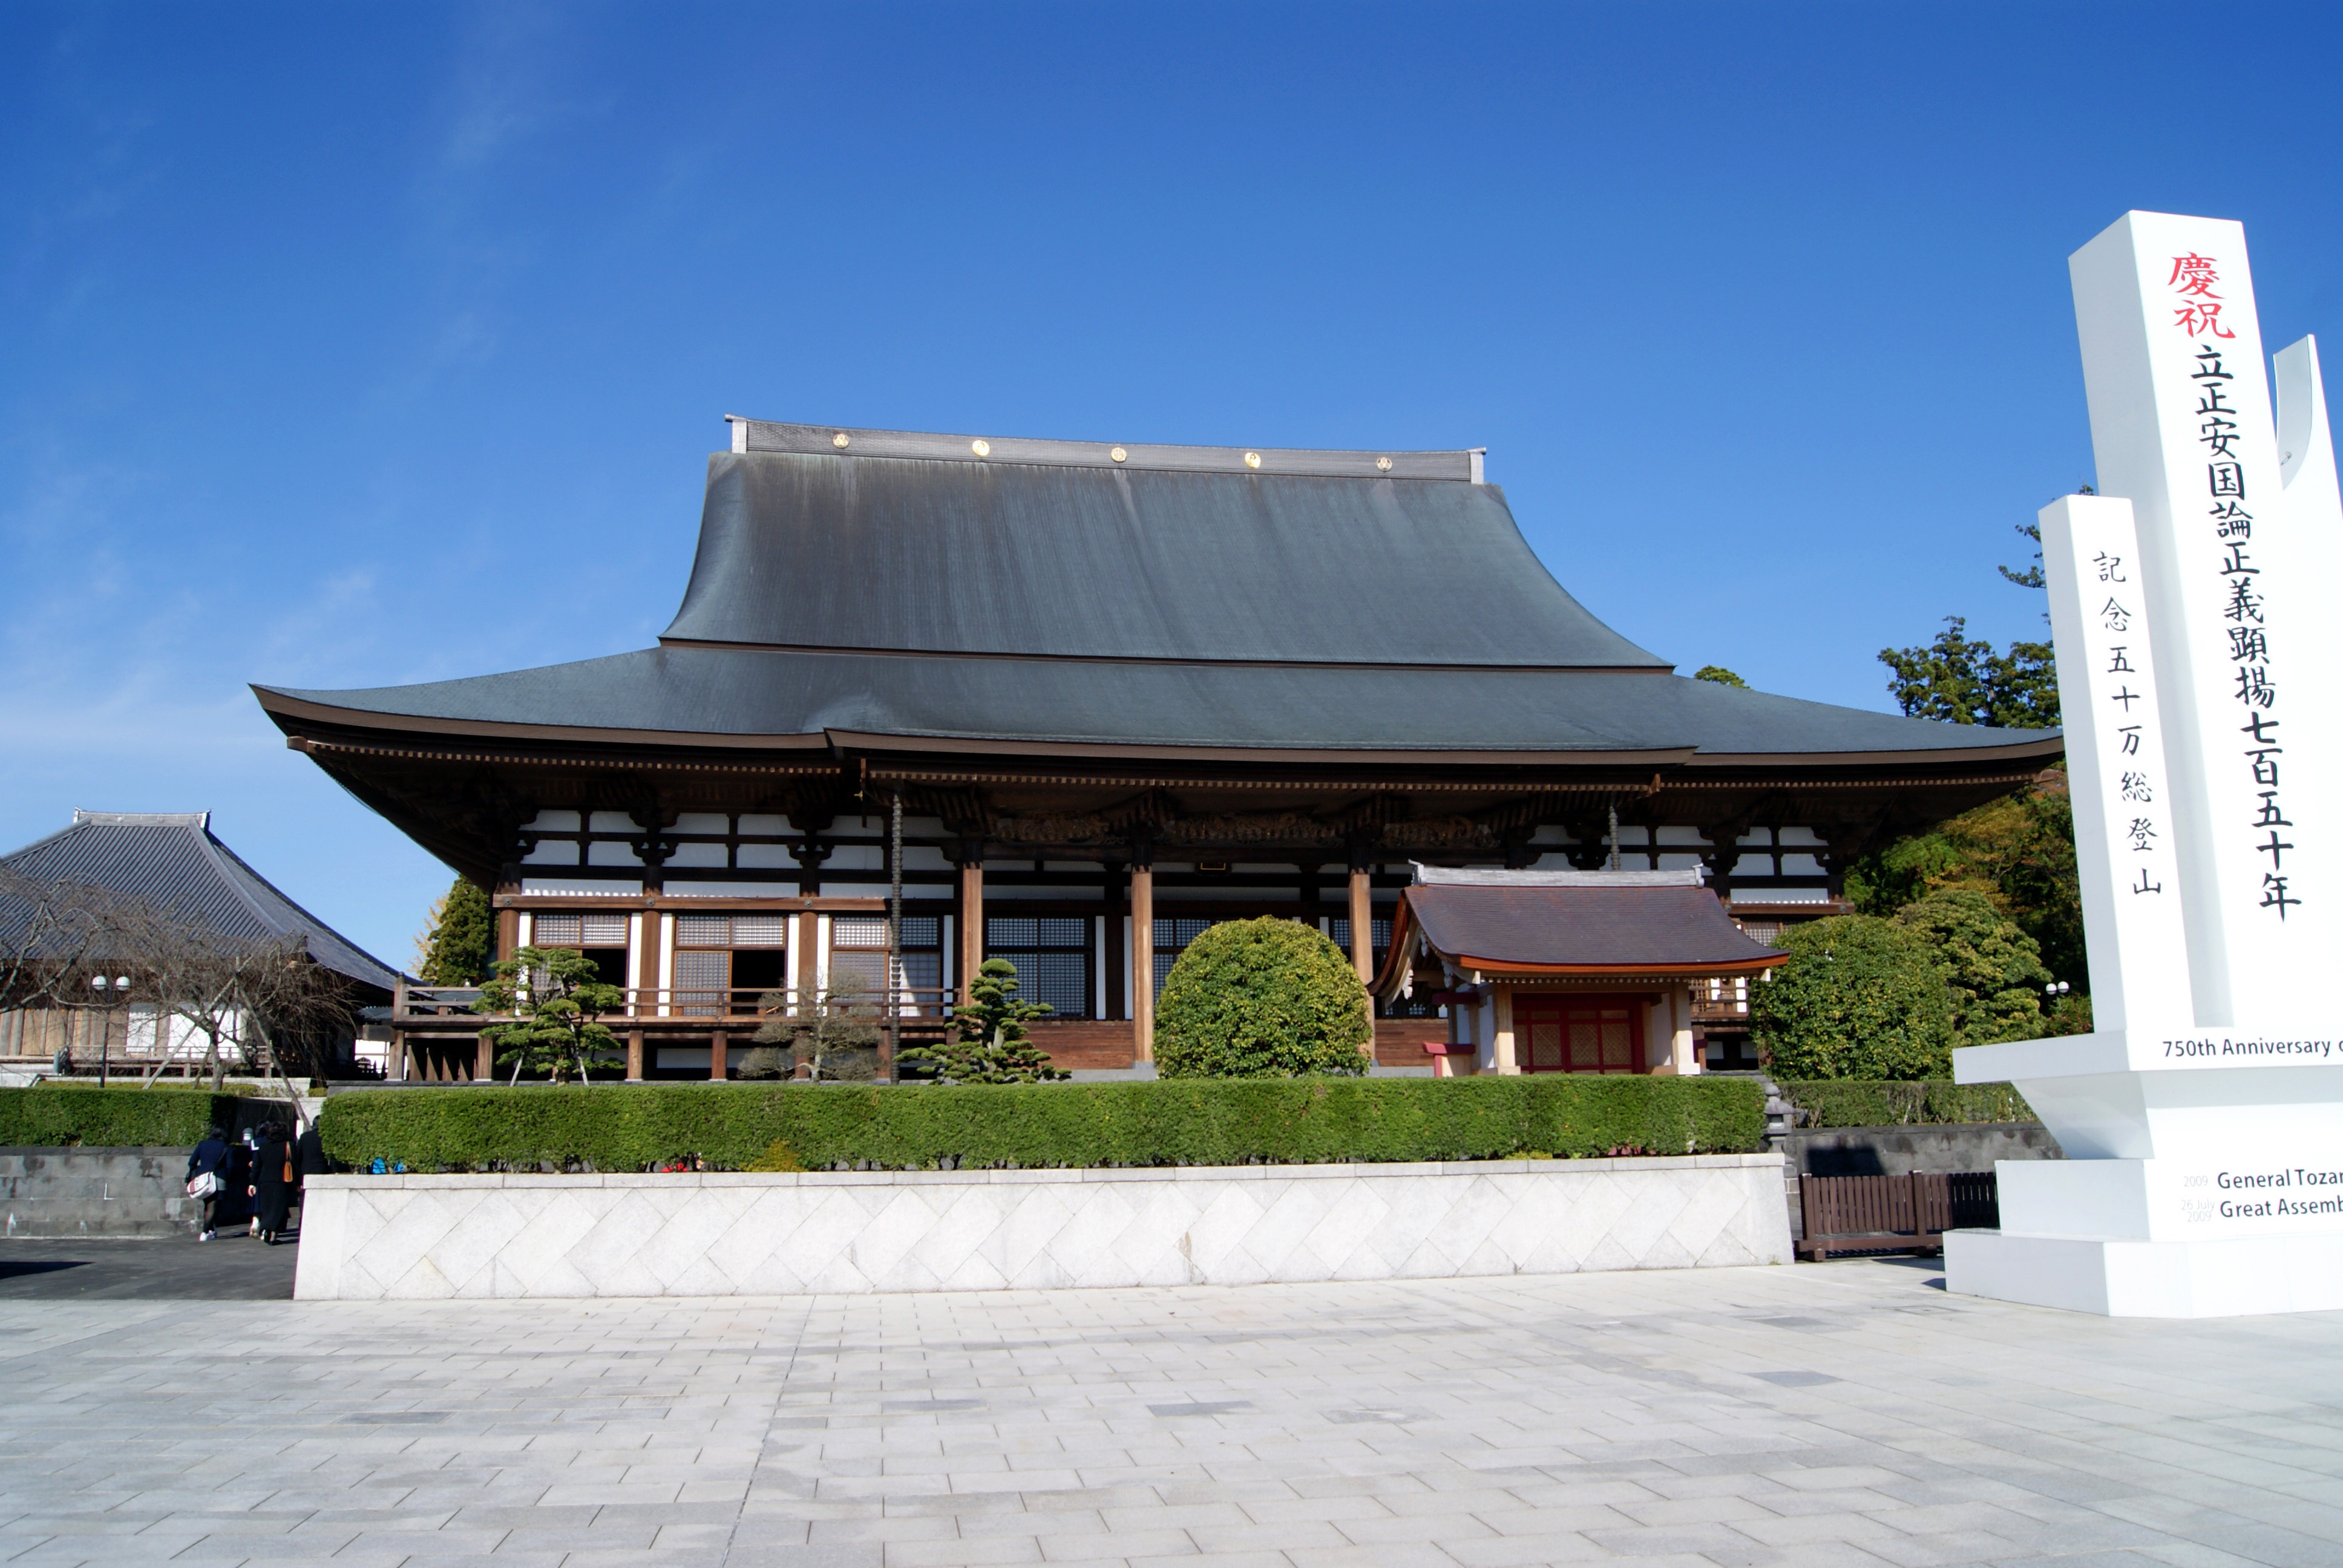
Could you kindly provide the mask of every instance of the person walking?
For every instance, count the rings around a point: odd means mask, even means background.
[[[255,1151],[252,1190],[258,1231],[265,1244],[273,1245],[286,1228],[294,1182],[292,1148],[282,1125],[272,1121],[262,1127]]]
[[[256,1126],[246,1126],[230,1150],[229,1185],[232,1202],[247,1224],[247,1235],[257,1238],[260,1230],[256,1196],[260,1129]]]
[[[320,1129],[313,1119],[305,1127],[294,1144],[295,1189],[293,1200],[306,1220],[306,1187],[307,1177],[330,1173],[331,1164],[323,1149]]]
[[[197,1241],[208,1241],[216,1238],[216,1211],[220,1196],[225,1188],[229,1160],[229,1147],[226,1130],[215,1125],[192,1152],[187,1170],[186,1192],[201,1201],[201,1221]]]

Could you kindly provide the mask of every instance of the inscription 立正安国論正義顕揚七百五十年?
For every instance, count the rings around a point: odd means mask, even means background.
[[[2280,720],[2272,714],[2280,693],[2268,634],[2267,600],[2258,583],[2262,569],[2250,556],[2255,518],[2247,508],[2247,468],[2237,445],[2242,437],[2240,407],[2228,400],[2237,374],[2227,367],[2221,341],[2236,336],[2222,321],[2219,266],[2215,258],[2191,251],[2175,257],[2167,284],[2178,299],[2174,324],[2187,337],[2194,364],[2187,377],[2196,401],[2193,414],[2207,462],[2207,518],[2217,544],[2223,655],[2236,670],[2235,698],[2246,709],[2240,759],[2249,768],[2258,802],[2248,832],[2268,835],[2253,845],[2254,853],[2270,858],[2262,878],[2260,906],[2281,920],[2303,900],[2291,890],[2283,856],[2298,846],[2280,838],[2278,829],[2294,829],[2280,802]]]

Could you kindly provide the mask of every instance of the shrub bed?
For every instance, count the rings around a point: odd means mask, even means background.
[[[69,1146],[112,1147],[148,1146],[193,1147],[214,1124],[235,1129],[245,1096],[188,1088],[117,1088],[51,1083],[25,1088],[0,1089],[0,1145],[46,1147]]]
[[[2007,1083],[1963,1085],[1944,1080],[1900,1081],[1851,1080],[1779,1081],[1781,1092],[1804,1113],[1799,1125],[1811,1128],[2030,1121],[2038,1120],[2015,1088]]]
[[[1439,1081],[1418,1080],[1186,1081],[1015,1086],[915,1086],[693,1084],[354,1091],[331,1098],[320,1117],[327,1152],[338,1164],[361,1169],[377,1157],[417,1171],[585,1169],[630,1172],[695,1158],[710,1169],[1013,1168],[1359,1162],[1745,1151],[1761,1147],[1763,1097],[1754,1080],[1556,1075]]]

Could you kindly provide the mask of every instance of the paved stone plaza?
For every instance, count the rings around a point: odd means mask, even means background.
[[[352,1305],[244,1302],[0,1301],[0,1558],[12,1564],[146,1563],[865,1566],[1154,1562],[1238,1565],[1788,1564],[2329,1564],[2343,1561],[2343,1314],[2191,1322],[2117,1322],[1945,1296],[1932,1264],[1855,1261],[1821,1266],[1419,1282],[842,1298]]]

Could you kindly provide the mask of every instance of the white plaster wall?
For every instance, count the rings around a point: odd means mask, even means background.
[[[307,1183],[296,1297],[346,1300],[763,1295],[1431,1278],[1787,1263],[1791,1255],[1779,1154],[1621,1160],[1022,1171],[651,1175],[312,1177]]]

